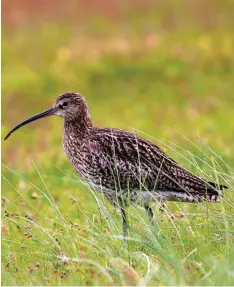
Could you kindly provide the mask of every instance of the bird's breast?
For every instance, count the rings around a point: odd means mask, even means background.
[[[63,141],[63,148],[68,159],[78,174],[84,178],[86,173],[86,171],[85,171],[87,167],[85,163],[86,163],[86,153],[85,155],[82,151],[82,142],[76,138],[71,135],[68,135],[64,134]]]

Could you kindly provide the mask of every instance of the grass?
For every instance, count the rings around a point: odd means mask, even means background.
[[[128,211],[130,222],[129,240],[124,243],[121,239],[121,218],[102,196],[89,189],[77,176],[65,157],[61,144],[62,124],[61,119],[51,118],[34,123],[18,131],[6,142],[2,142],[2,285],[9,285],[234,285],[234,229],[233,218],[234,196],[233,150],[234,136],[233,106],[234,44],[230,3],[224,1],[219,5],[210,7],[210,17],[217,15],[216,7],[224,17],[210,28],[204,15],[188,19],[179,3],[175,15],[175,24],[161,27],[159,23],[173,6],[159,6],[160,14],[155,7],[148,10],[128,12],[125,18],[115,22],[96,16],[79,27],[47,22],[11,29],[4,26],[2,38],[2,139],[10,128],[23,119],[48,108],[58,94],[67,90],[80,91],[87,98],[95,124],[136,130],[143,137],[150,139],[186,168],[201,176],[227,184],[230,189],[224,195],[223,201],[217,204],[207,203],[197,204],[171,203],[167,205],[164,212],[160,213],[157,203],[154,209],[156,220],[155,226],[150,225],[144,212],[140,207],[132,206]]]

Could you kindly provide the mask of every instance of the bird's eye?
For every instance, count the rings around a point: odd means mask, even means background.
[[[67,106],[68,106],[68,102],[64,102],[60,104],[59,103],[59,108],[62,109]]]

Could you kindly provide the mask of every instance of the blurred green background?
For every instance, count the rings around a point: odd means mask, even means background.
[[[209,149],[203,146],[202,141],[212,148],[230,166],[234,166],[234,13],[234,2],[229,0],[215,0],[198,1],[186,0],[176,1],[162,0],[154,1],[146,0],[108,1],[42,0],[38,1],[24,0],[2,0],[2,140],[10,129],[23,120],[50,107],[57,96],[61,93],[72,90],[79,92],[85,96],[88,102],[94,125],[139,130],[145,133],[141,135],[152,140],[185,167],[199,173],[187,159],[187,150],[203,159],[209,156]],[[2,201],[3,211],[32,217],[49,230],[58,236],[57,231],[59,225],[47,201],[33,185],[44,186],[35,166],[39,169],[53,197],[66,218],[85,225],[84,216],[71,206],[70,199],[74,197],[78,198],[83,210],[88,210],[88,216],[96,212],[96,205],[88,201],[85,192],[80,192],[65,179],[61,169],[72,175],[74,172],[63,152],[61,143],[63,127],[61,118],[51,117],[31,124],[19,130],[6,141],[2,143]],[[7,285],[23,284],[60,284],[57,277],[50,278],[49,270],[53,270],[53,264],[48,260],[48,267],[38,278],[27,276],[27,268],[31,268],[33,259],[40,255],[32,252],[22,257],[20,246],[6,243],[3,256],[5,267],[3,283]],[[4,217],[2,230],[5,240],[17,240],[24,243],[25,234],[20,232],[8,219]],[[201,276],[195,270],[193,274],[182,282],[177,278],[172,283],[195,284]],[[221,248],[210,249],[206,246],[202,253],[216,254],[220,259],[225,252]],[[12,269],[8,266],[10,254],[17,254]],[[26,266],[25,273],[14,273],[21,263]],[[64,284],[78,283],[75,278],[65,277]],[[30,179],[31,184],[19,177],[17,173]],[[162,278],[152,283],[168,284]],[[97,284],[85,279],[79,284]],[[201,161],[197,161],[199,166],[209,172]],[[220,276],[215,282],[221,284],[224,277]],[[43,243],[40,248],[48,252]],[[224,172],[230,173],[223,164]],[[166,146],[172,146],[176,152]],[[229,179],[233,178],[233,174],[229,174]],[[158,143],[156,138],[165,143]],[[34,248],[39,250],[35,242]],[[124,281],[131,285],[132,281]]]
[[[96,125],[124,128],[133,127],[160,139],[174,142],[180,144],[181,136],[176,133],[174,128],[178,127],[187,135],[200,136],[220,154],[233,163],[234,129],[234,80],[234,38],[233,34],[234,24],[233,12],[234,6],[232,1],[113,1],[68,1],[66,5],[61,1],[22,1],[3,1],[2,62],[2,131],[3,135],[12,127],[20,121],[51,106],[56,96],[68,90],[78,91],[86,97],[91,110],[93,120]],[[18,165],[22,166],[39,154],[48,161],[47,152],[57,158],[63,156],[61,145],[62,125],[61,119],[45,119],[19,131],[7,142],[2,145],[2,160],[13,167]]]

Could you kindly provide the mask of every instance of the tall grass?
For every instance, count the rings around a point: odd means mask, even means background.
[[[182,153],[187,155],[186,159],[196,174],[200,174],[205,178],[220,180],[228,186],[230,191],[225,192],[222,202],[216,204],[208,203],[191,204],[181,203],[170,203],[165,206],[164,212],[160,212],[156,202],[154,212],[156,216],[155,224],[151,224],[142,208],[136,205],[128,208],[127,212],[130,223],[129,236],[123,241],[121,219],[107,202],[101,194],[95,192],[75,175],[70,175],[65,171],[55,167],[58,172],[57,179],[63,179],[68,183],[63,185],[65,190],[70,186],[71,191],[60,195],[60,203],[58,204],[47,184],[50,180],[50,176],[45,180],[39,167],[33,161],[34,176],[31,176],[32,180],[3,165],[3,180],[9,185],[9,189],[15,188],[8,178],[29,184],[38,194],[36,198],[29,200],[29,188],[24,192],[18,190],[19,197],[4,195],[5,202],[2,209],[4,218],[3,222],[10,229],[3,233],[3,271],[2,276],[4,285],[50,285],[54,284],[71,285],[199,285],[230,285],[234,282],[233,273],[233,209],[234,205],[233,196],[233,170],[214,152],[208,147],[200,146],[196,144],[195,153],[202,149],[205,159],[172,144],[166,144],[167,148],[172,149],[180,158]],[[82,194],[86,200],[75,199],[71,194]],[[25,206],[19,206],[21,201],[25,201]],[[51,167],[42,173],[49,173]],[[52,189],[59,188],[55,184]],[[41,169],[44,165],[40,163]],[[45,208],[40,207],[45,204]]]

